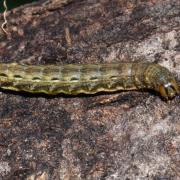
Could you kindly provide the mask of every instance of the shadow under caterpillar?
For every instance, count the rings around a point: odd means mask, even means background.
[[[56,65],[44,65],[40,66],[11,63],[10,64],[0,63],[0,88],[5,89],[17,91],[24,91],[32,93],[45,93],[51,95],[62,93],[72,95],[76,95],[81,93],[90,94],[94,94],[101,91],[112,92],[120,90],[129,90],[148,89],[152,89],[160,93],[162,97],[166,99],[170,99],[179,93],[179,89],[174,77],[171,72],[167,69],[155,63],[122,63],[100,64],[96,64],[76,65],[70,64],[58,66]]]

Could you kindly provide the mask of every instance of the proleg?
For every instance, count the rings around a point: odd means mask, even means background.
[[[122,90],[128,90],[151,89],[157,91],[162,96],[166,99],[171,99],[179,93],[179,88],[175,79],[172,73],[166,68],[154,63],[122,63],[100,64],[96,64],[76,65],[70,64],[58,66],[54,65],[44,65],[40,66],[19,64],[15,63],[6,64],[1,62],[0,67],[0,88],[17,91],[24,91],[32,93],[45,93],[51,95],[62,93],[72,95],[76,95],[81,93],[88,94],[94,94],[103,91],[108,92],[112,92]]]

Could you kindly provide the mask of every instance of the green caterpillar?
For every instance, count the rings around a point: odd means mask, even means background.
[[[26,91],[32,93],[45,93],[51,95],[62,93],[72,95],[76,95],[82,93],[89,94],[93,94],[101,91],[112,92],[120,90],[129,90],[148,89],[152,89],[159,92],[163,97],[167,99],[172,98],[179,93],[179,89],[174,77],[170,71],[164,67],[154,63],[122,63],[100,64],[96,64],[76,65],[70,64],[58,66],[54,65],[47,65],[37,66],[12,63],[8,64],[2,63],[0,65],[0,88],[17,91]]]

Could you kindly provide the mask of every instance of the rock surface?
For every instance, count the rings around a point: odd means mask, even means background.
[[[90,96],[70,96],[60,95],[56,96],[36,95],[25,93],[17,93],[5,91],[0,92],[0,179],[32,179],[95,180],[103,179],[110,180],[132,180],[136,179],[171,180],[180,179],[180,100],[178,96],[170,102],[166,102],[153,92],[121,92],[110,94],[101,94]],[[41,0],[35,3],[20,7],[7,13],[8,25],[6,29],[8,33],[8,39],[1,31],[0,44],[0,56],[1,62],[24,62],[28,64],[41,64],[90,63],[142,61],[157,62],[169,68],[180,80],[180,0],[149,0],[145,1],[103,0]],[[1,23],[4,15],[0,15]]]

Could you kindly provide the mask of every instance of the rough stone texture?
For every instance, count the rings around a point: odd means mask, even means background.
[[[35,95],[1,91],[0,102],[0,179],[35,179],[96,180],[102,179],[111,180],[132,180],[137,179],[142,180],[146,179],[159,180],[173,180],[180,179],[180,112],[179,108],[180,98],[178,97],[168,103],[164,101],[155,92],[125,92],[110,94],[100,94],[92,96],[78,96],[74,97],[62,95],[57,96]],[[170,69],[180,80],[180,0],[149,0],[145,1],[105,0],[52,0],[50,1],[40,1],[10,11],[7,16],[8,22],[8,40],[1,32],[0,43],[0,56],[1,62],[21,61],[31,64],[97,63],[116,61],[120,62],[134,61],[138,60],[151,62],[156,61]],[[4,18],[1,14],[0,19],[2,23]]]

